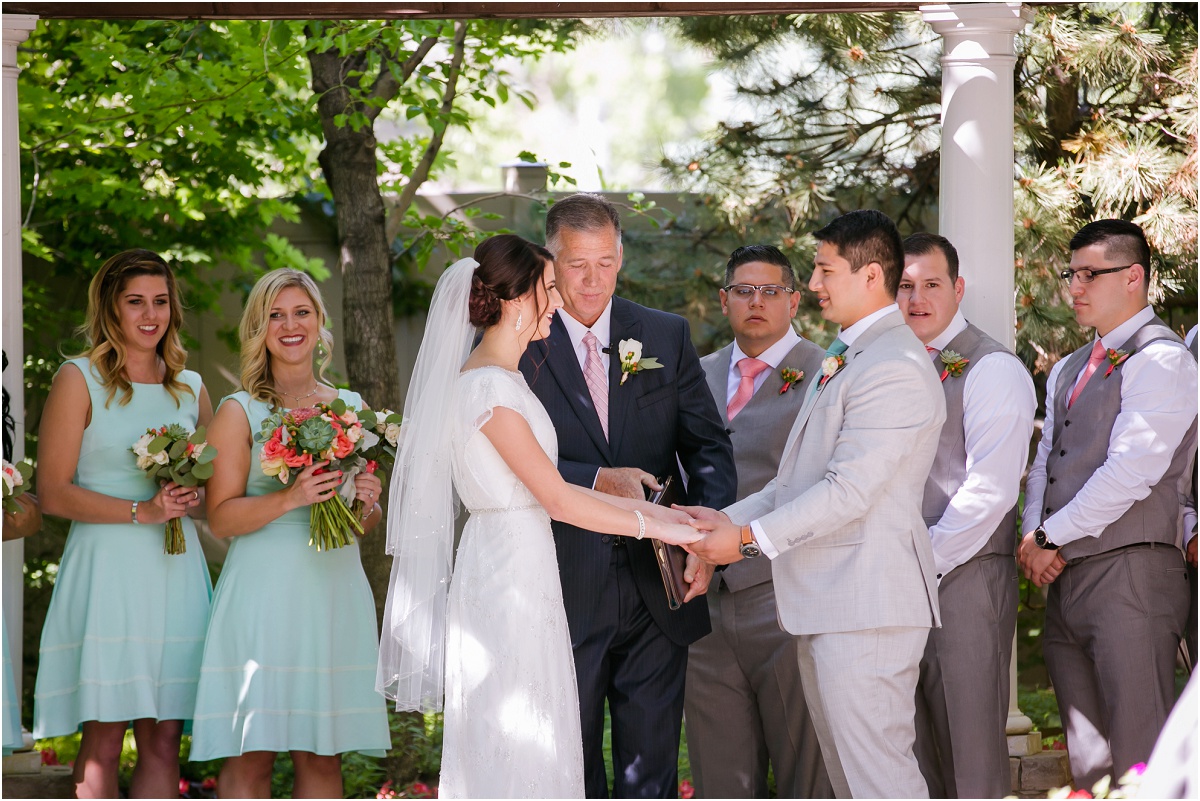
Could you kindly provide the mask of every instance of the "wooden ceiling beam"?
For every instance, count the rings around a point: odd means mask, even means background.
[[[410,19],[660,17],[738,15],[782,15],[798,13],[903,11],[918,9],[919,2],[836,2],[761,2],[750,0],[746,2],[341,2],[158,2],[3,2],[4,14],[31,14],[47,19]]]

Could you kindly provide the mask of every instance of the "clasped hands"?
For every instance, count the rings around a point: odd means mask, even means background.
[[[1039,588],[1050,584],[1059,576],[1066,565],[1059,549],[1043,549],[1036,544],[1034,532],[1030,532],[1024,535],[1017,552],[1018,563],[1027,579],[1031,581]]]

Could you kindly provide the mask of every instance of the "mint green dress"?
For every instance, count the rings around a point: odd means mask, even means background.
[[[292,510],[257,531],[233,538],[215,591],[204,653],[189,758],[199,761],[239,755],[251,751],[303,751],[326,756],[355,750],[382,758],[391,743],[384,698],[374,690],[378,643],[374,600],[361,563],[358,543],[319,553],[310,545],[309,506]],[[245,495],[255,497],[286,489],[277,479],[262,473],[259,456],[262,446],[253,444]],[[241,391],[221,401],[238,403],[246,413],[252,435],[258,433],[271,408]],[[339,397],[358,409],[363,404],[359,395],[343,389]]]
[[[84,721],[118,722],[139,719],[186,720],[192,717],[211,592],[210,578],[193,521],[183,517],[186,554],[164,554],[164,524],[104,524],[72,522],[42,633],[34,707],[34,738],[73,734]],[[151,499],[159,488],[136,465],[131,447],[147,428],[176,423],[192,430],[197,426],[201,380],[197,372],[183,371],[179,377],[193,392],[182,394],[179,404],[160,384],[134,384],[130,403],[121,406],[118,395],[106,406],[107,392],[85,357],[68,361],[83,373],[91,399],[91,419],[83,434],[74,484],[113,497],[142,501]]]

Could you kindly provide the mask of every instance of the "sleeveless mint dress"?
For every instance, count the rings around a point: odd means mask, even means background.
[[[327,756],[356,750],[380,758],[391,745],[384,697],[374,690],[378,644],[374,598],[362,567],[358,543],[321,553],[310,546],[309,507],[290,511],[259,530],[232,539],[215,592],[205,647],[193,726],[190,759],[198,761],[239,755],[251,751],[303,751]],[[284,490],[277,478],[262,474],[259,457],[261,446],[253,443],[246,492],[249,498]],[[243,406],[253,436],[272,410],[242,391],[223,399]],[[359,395],[343,389],[339,397],[357,409],[363,404]]]
[[[6,756],[23,745],[23,739],[21,734],[20,707],[15,690],[13,667],[10,656],[8,637],[5,629],[0,634],[3,644],[3,755]]]
[[[163,552],[164,524],[103,524],[72,522],[42,633],[35,693],[34,738],[73,734],[84,721],[118,722],[139,719],[186,720],[192,717],[211,592],[210,578],[193,521],[183,517],[186,554],[168,555]],[[85,357],[68,361],[83,373],[91,399],[91,420],[83,435],[74,484],[113,497],[142,501],[152,498],[159,488],[137,468],[131,446],[148,428],[176,422],[191,430],[197,426],[200,375],[187,370],[179,377],[194,393],[181,395],[180,406],[160,384],[134,384],[131,402],[122,406],[117,397],[106,407],[107,392]]]

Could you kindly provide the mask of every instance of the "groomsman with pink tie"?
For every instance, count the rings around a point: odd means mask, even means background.
[[[685,696],[685,728],[696,793],[699,798],[768,798],[768,769],[772,770],[780,798],[829,798],[833,793],[803,694],[795,638],[779,626],[770,560],[758,559],[732,563],[715,574],[706,593],[713,632],[690,645]],[[734,333],[734,341],[700,360],[711,392],[716,399],[732,443],[737,473],[737,500],[750,496],[775,477],[787,437],[811,386],[820,376],[823,349],[798,335],[791,326],[801,299],[791,262],[776,246],[753,245],[736,249],[728,259],[720,303]]]
[[[1017,539],[1017,501],[1027,461],[1037,403],[1032,379],[1024,365],[1011,351],[965,319],[959,307],[965,292],[956,249],[946,238],[921,232],[904,240],[905,268],[896,299],[908,325],[927,348],[945,394],[947,413],[934,463],[925,485],[922,509],[932,542],[943,627],[932,629],[921,664],[917,696],[916,756],[933,798],[1001,798],[1012,792],[1006,730],[1009,701],[1009,671],[1018,602],[1015,550]]]
[[[1079,325],[1097,329],[1094,341],[1056,364],[1048,378],[1044,431],[1027,483],[1020,561],[1026,575],[1041,586],[1050,583],[1042,650],[1056,694],[1076,786],[1088,788],[1105,775],[1120,776],[1135,763],[1147,761],[1174,702],[1174,660],[1187,617],[1190,589],[1178,541],[1182,497],[1189,487],[1196,444],[1197,366],[1184,344],[1155,314],[1147,299],[1152,267],[1149,247],[1141,227],[1121,220],[1100,220],[1083,227],[1070,242],[1071,264],[1063,273]]]

